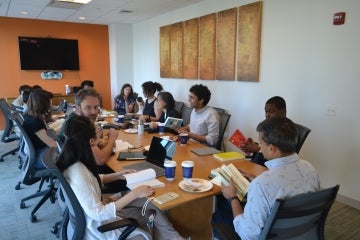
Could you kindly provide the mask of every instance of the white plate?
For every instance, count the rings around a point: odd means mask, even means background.
[[[210,190],[213,188],[213,184],[211,182],[204,179],[196,178],[193,178],[189,179],[183,180],[179,183],[179,187],[183,190],[187,192],[196,193],[205,192]]]
[[[138,132],[137,129],[131,128],[127,129],[123,131],[127,133],[132,133],[133,134]]]

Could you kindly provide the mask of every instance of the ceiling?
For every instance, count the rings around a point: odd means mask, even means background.
[[[85,5],[70,3],[67,4],[52,0],[0,0],[0,16],[9,17],[33,19],[59,21],[95,24],[102,24],[106,25],[116,23],[135,23],[182,8],[201,2],[202,0],[93,0],[89,3]],[[86,19],[78,19],[83,16]],[[27,14],[21,13],[22,12],[27,12]]]

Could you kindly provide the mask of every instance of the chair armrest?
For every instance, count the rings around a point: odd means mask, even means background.
[[[129,218],[125,218],[127,219],[123,219],[107,223],[102,225],[98,227],[98,231],[103,233],[104,232],[105,232],[116,229],[125,227],[132,226],[138,227],[138,223],[135,219]]]

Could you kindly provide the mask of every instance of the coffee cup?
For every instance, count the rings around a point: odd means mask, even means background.
[[[165,129],[164,125],[166,124],[163,123],[159,123],[158,126],[159,135],[160,133],[161,135],[164,134]]]
[[[186,145],[188,140],[188,134],[186,133],[181,133],[180,135],[179,133],[180,142],[182,146]]]
[[[124,115],[119,115],[118,117],[118,121],[119,123],[123,123],[124,121]]]
[[[194,162],[190,160],[186,160],[182,162],[182,169],[183,177],[184,179],[188,179],[192,178],[194,163]]]
[[[169,161],[165,161],[164,164],[165,176],[166,180],[170,182],[171,181],[173,181],[175,177],[176,163],[177,162],[173,161],[167,160]]]

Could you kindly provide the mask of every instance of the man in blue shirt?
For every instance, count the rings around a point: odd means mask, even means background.
[[[300,159],[296,153],[297,139],[297,132],[295,124],[290,120],[285,117],[273,117],[265,120],[256,127],[259,134],[259,141],[260,149],[266,160],[265,165],[270,169],[252,180],[247,193],[247,203],[244,209],[236,197],[236,191],[232,180],[228,186],[222,185],[222,190],[224,197],[230,202],[234,219],[233,223],[235,230],[242,240],[251,239],[258,239],[270,213],[272,207],[276,199],[281,198],[287,198],[304,193],[318,191],[320,188],[319,178],[316,169],[308,162]]]

